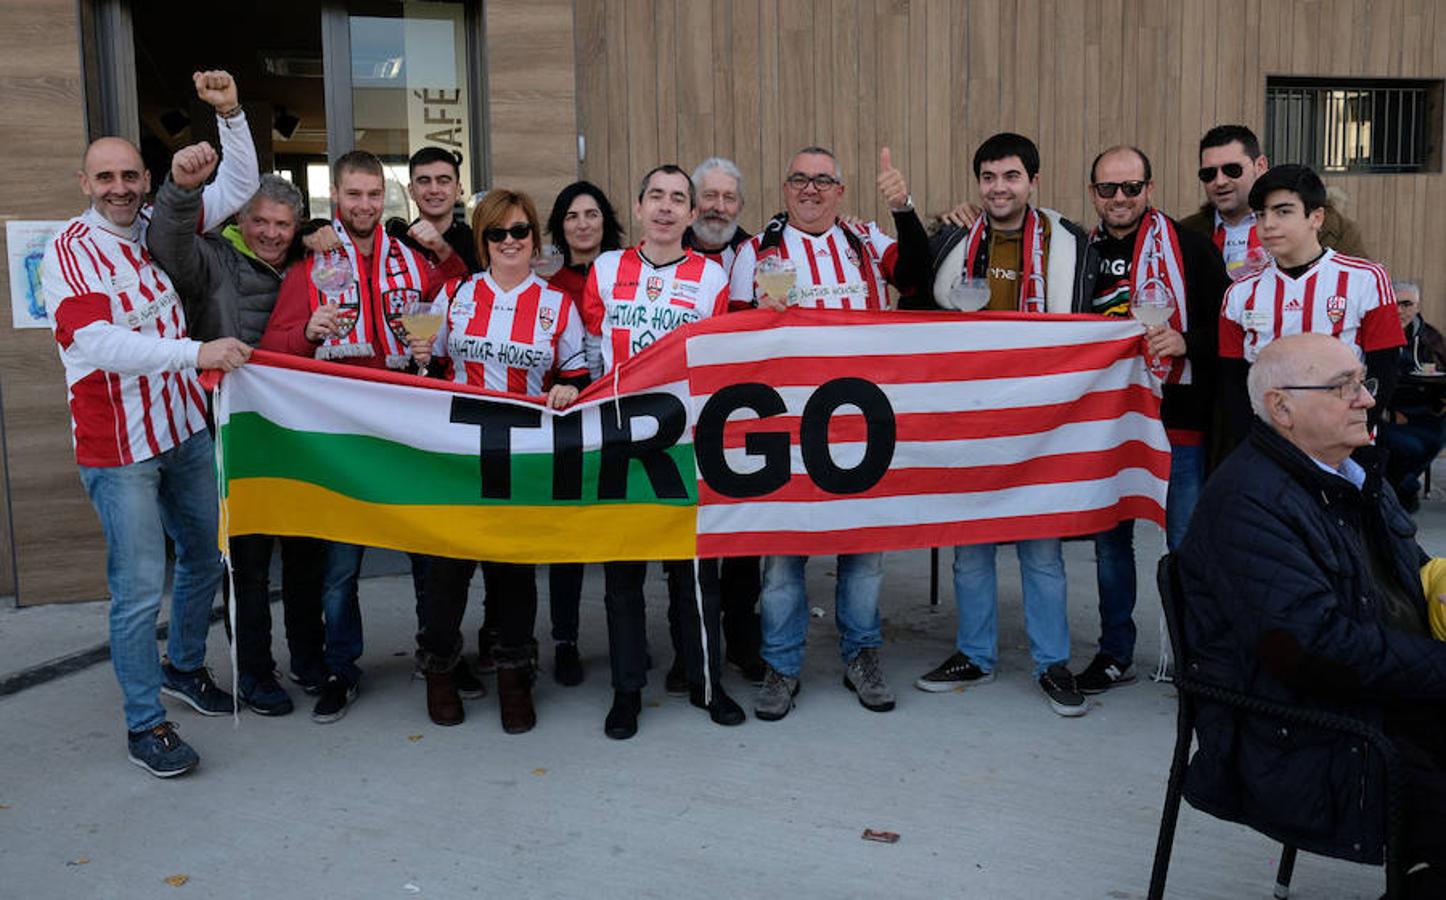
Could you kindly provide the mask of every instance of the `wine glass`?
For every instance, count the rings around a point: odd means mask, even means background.
[[[443,324],[443,309],[440,301],[429,301],[422,299],[408,300],[403,309],[401,323],[409,340],[418,339],[430,342],[434,341]],[[427,365],[420,365],[418,371],[419,375],[425,377],[427,373]]]
[[[756,272],[756,282],[761,293],[787,303],[791,289],[795,285],[797,276],[796,267],[793,261],[779,256],[768,256],[758,261]]]
[[[555,245],[549,244],[544,247],[539,255],[532,258],[530,264],[533,273],[543,280],[548,280],[562,268],[564,263],[562,251]]]
[[[951,286],[947,296],[947,304],[950,308],[961,311],[977,311],[987,306],[990,298],[988,279],[966,276]]]
[[[332,298],[338,298],[353,286],[355,278],[351,262],[343,251],[333,250],[318,255],[313,262],[311,270],[311,280],[319,291],[327,297],[329,302],[336,303]]]
[[[1171,290],[1165,282],[1157,278],[1148,279],[1138,290],[1131,292],[1130,303],[1130,311],[1133,318],[1147,329],[1167,325],[1175,308],[1175,299]],[[1163,377],[1162,370],[1166,370],[1165,362],[1158,356],[1151,354],[1146,358],[1152,370]]]

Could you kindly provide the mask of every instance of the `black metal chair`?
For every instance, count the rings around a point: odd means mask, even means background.
[[[1166,555],[1159,563],[1157,577],[1169,638],[1176,661],[1174,683],[1178,693],[1177,737],[1173,755],[1148,894],[1149,900],[1159,900],[1163,897],[1197,714],[1198,699],[1233,707],[1247,713],[1280,721],[1350,734],[1364,739],[1379,755],[1386,775],[1387,839],[1385,850],[1386,899],[1395,900],[1404,897],[1405,869],[1401,854],[1403,846],[1403,782],[1398,754],[1390,740],[1375,727],[1357,719],[1289,706],[1227,689],[1195,679],[1191,653],[1183,638],[1184,594],[1174,555]],[[1275,898],[1287,898],[1298,848],[1285,843],[1282,848],[1274,892]]]

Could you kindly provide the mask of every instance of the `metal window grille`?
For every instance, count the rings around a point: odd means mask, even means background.
[[[1381,79],[1344,80],[1330,79],[1269,77],[1266,86],[1264,150],[1273,163],[1302,163],[1323,172],[1383,173],[1441,172],[1442,82]]]

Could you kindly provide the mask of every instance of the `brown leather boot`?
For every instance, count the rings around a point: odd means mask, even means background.
[[[464,721],[465,713],[452,671],[440,672],[426,671],[425,675],[427,694],[427,707],[428,715],[435,724],[442,726],[452,726],[460,724]]]
[[[521,659],[511,658],[506,654],[499,654],[497,661],[497,693],[502,725],[506,733],[513,734],[525,733],[536,726],[536,715],[532,700],[533,665],[526,655]]]

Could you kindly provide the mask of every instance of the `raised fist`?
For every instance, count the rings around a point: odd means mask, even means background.
[[[198,97],[212,106],[218,113],[230,111],[238,106],[239,102],[236,84],[231,75],[223,70],[208,70],[193,73],[193,80]]]
[[[182,148],[174,154],[171,166],[171,178],[178,187],[190,190],[202,186],[216,168],[219,158],[215,150],[205,141]]]

